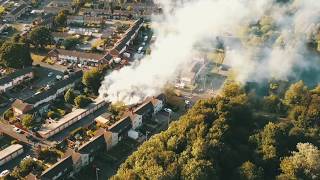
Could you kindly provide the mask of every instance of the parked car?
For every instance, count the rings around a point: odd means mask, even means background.
[[[172,110],[169,108],[164,108],[164,111],[168,113],[172,113]]]
[[[13,128],[16,133],[22,134],[24,132],[22,130],[16,127]]]
[[[10,171],[9,170],[5,170],[0,173],[0,177],[5,177],[10,174]]]
[[[52,77],[53,76],[53,72],[49,72],[48,75],[48,77]]]

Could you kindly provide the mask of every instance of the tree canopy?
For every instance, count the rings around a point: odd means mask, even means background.
[[[102,71],[97,68],[94,68],[89,71],[86,71],[83,76],[82,81],[83,84],[92,92],[97,93],[101,84],[102,76]]]
[[[172,123],[169,129],[153,136],[139,147],[120,167],[116,175],[111,179],[243,179],[249,180],[270,179],[317,179],[319,175],[319,165],[318,160],[320,140],[319,121],[319,87],[311,90],[301,82],[293,83],[284,94],[272,92],[266,97],[249,96],[244,88],[240,85],[232,82],[227,82],[219,95],[205,100],[200,100],[183,116],[179,120]],[[278,103],[285,107],[283,113],[279,114]],[[265,103],[272,105],[270,109],[265,107]],[[257,101],[263,106],[256,106]]]
[[[35,46],[37,48],[43,48],[48,45],[53,44],[54,39],[53,38],[51,31],[48,28],[44,27],[38,27],[34,29],[30,32],[30,38],[31,44]]]
[[[7,67],[16,68],[21,68],[25,67],[33,65],[32,64],[32,60],[29,49],[28,47],[21,43],[16,43],[9,41],[7,41],[1,46],[0,51],[0,59],[1,63]]]

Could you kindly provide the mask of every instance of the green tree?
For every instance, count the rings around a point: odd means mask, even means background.
[[[65,11],[61,11],[58,13],[59,14],[55,16],[54,21],[56,25],[62,27],[66,26],[67,22],[67,15]]]
[[[30,32],[30,40],[33,45],[38,48],[38,47],[43,48],[48,45],[50,45],[52,44],[54,40],[51,32],[48,28],[44,27],[38,27],[36,28]]]
[[[60,159],[60,155],[56,150],[52,150],[47,148],[42,150],[41,150],[38,155],[38,159],[42,160],[46,163],[56,163],[58,159],[59,157]]]
[[[32,127],[34,124],[34,119],[32,115],[28,114],[27,114],[23,116],[21,121],[23,126],[27,128],[32,128]]]
[[[101,85],[102,76],[102,72],[98,69],[96,68],[94,68],[89,71],[86,71],[83,76],[82,81],[83,84],[93,92],[96,93],[98,93],[98,90]]]
[[[290,107],[292,107],[298,105],[304,105],[304,106],[308,104],[310,100],[310,93],[307,87],[308,86],[305,86],[303,81],[299,81],[299,82],[292,84],[286,92],[285,95],[284,99],[284,103]]]
[[[12,173],[13,176],[19,179],[21,179],[28,175],[30,173],[32,173],[36,175],[40,175],[43,170],[44,170],[44,166],[38,161],[35,161],[31,158],[27,158],[29,159],[22,160],[19,166],[15,167]]]
[[[62,44],[67,50],[72,49],[76,47],[76,45],[80,43],[79,39],[72,37],[68,37],[70,38],[66,38],[63,42]]]
[[[249,161],[246,161],[239,167],[238,172],[239,170],[240,179],[245,180],[262,180],[263,178],[263,170],[262,168],[258,168],[256,165]]]
[[[284,180],[285,179],[319,179],[320,177],[320,151],[317,147],[312,144],[306,143],[298,143],[297,145],[297,149],[298,151],[292,153],[292,155],[284,158],[282,159],[280,164],[280,168],[282,172],[278,179]]]
[[[8,41],[3,44],[0,49],[0,59],[1,63],[7,67],[16,68],[21,68],[25,67],[30,66],[32,65],[32,61],[30,53],[29,48],[24,45],[25,44],[19,43],[15,43]]]
[[[64,96],[65,102],[70,103],[68,104],[73,104],[74,102],[75,97],[76,97],[72,89],[68,89]]]
[[[74,100],[74,104],[79,108],[84,108],[90,104],[92,102],[91,99],[83,95],[81,95],[77,96]]]
[[[265,110],[272,113],[276,113],[280,111],[281,103],[281,102],[278,96],[273,94],[265,97],[264,98],[264,104],[263,102],[264,108]]]

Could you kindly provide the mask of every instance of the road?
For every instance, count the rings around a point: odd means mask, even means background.
[[[43,141],[43,140],[36,137],[32,135],[27,132],[24,131],[23,134],[21,134],[17,133],[13,130],[14,126],[7,123],[7,122],[3,120],[1,121],[0,122],[0,132],[1,132],[19,141],[20,142],[24,143],[24,144],[29,146],[32,147],[36,145],[39,145],[43,147],[46,147],[50,144],[46,141]],[[36,139],[39,141],[37,143],[30,141],[27,137],[27,135],[31,135],[32,136]]]

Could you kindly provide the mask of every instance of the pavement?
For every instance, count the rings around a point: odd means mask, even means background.
[[[3,120],[1,121],[0,122],[0,132],[1,132],[19,141],[28,146],[32,147],[36,145],[40,145],[44,147],[47,147],[49,145],[47,141],[43,141],[43,140],[38,138],[27,132],[22,130],[24,132],[21,134],[17,133],[13,130],[14,126],[10,124]],[[29,135],[30,135],[34,137],[34,138],[38,140],[38,142],[36,143],[31,141],[26,137]]]

